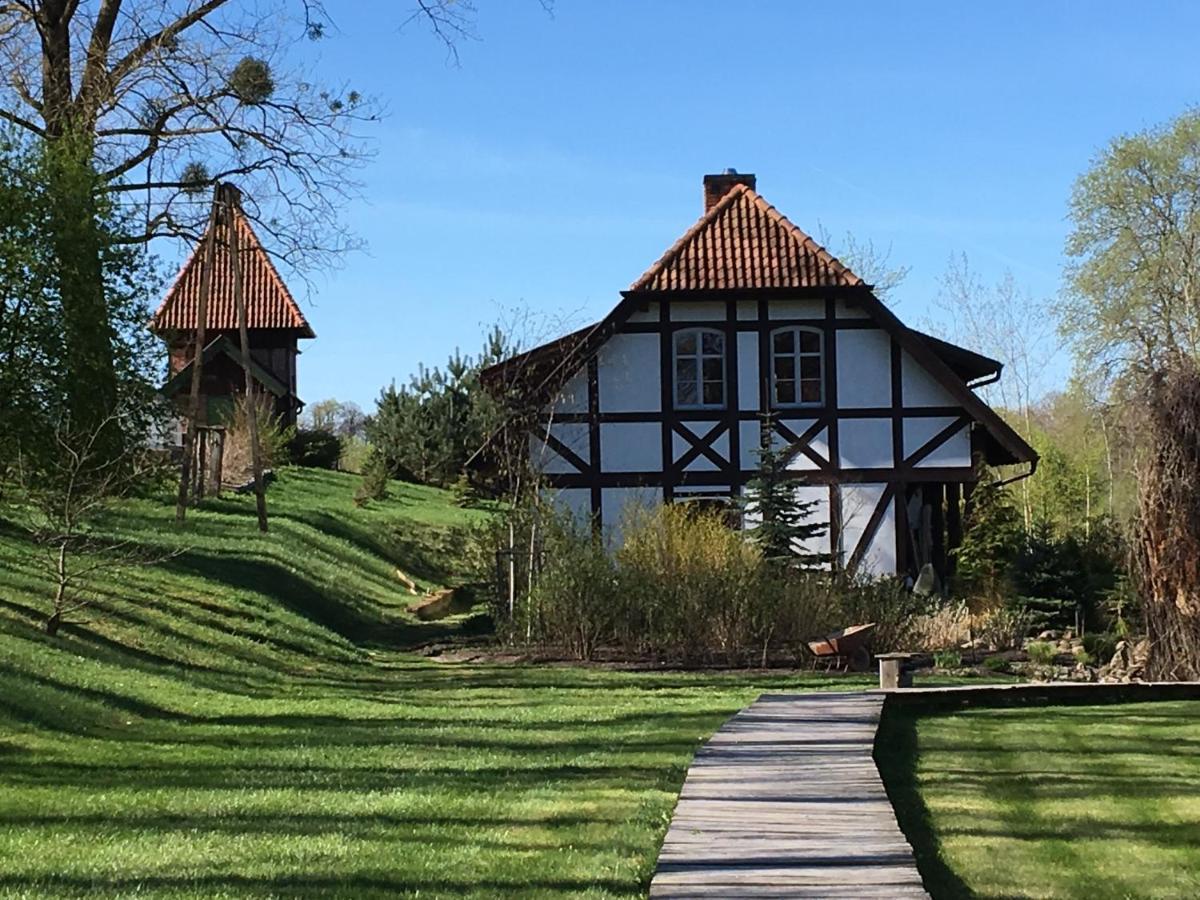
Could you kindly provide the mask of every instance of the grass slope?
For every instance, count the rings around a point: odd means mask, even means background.
[[[938,900],[949,898],[1192,898],[1200,896],[1200,701],[1117,705],[984,709],[918,717],[906,710],[888,711],[879,739],[880,763],[902,825],[913,843],[927,886]]]
[[[94,620],[47,638],[38,628],[42,593],[34,552],[13,528],[0,525],[0,895],[27,897],[595,897],[642,897],[691,753],[723,720],[762,691],[848,684],[842,679],[619,672],[571,668],[439,664],[393,648],[444,633],[447,625],[413,621],[392,570],[398,565],[430,587],[454,582],[464,530],[484,514],[456,509],[443,492],[395,484],[392,499],[359,511],[349,501],[356,480],[329,473],[286,471],[269,493],[273,532],[263,537],[254,530],[252,498],[225,499],[193,514],[179,532],[166,502],[139,501],[120,508],[106,527],[154,546],[187,548],[167,565],[112,578]]]

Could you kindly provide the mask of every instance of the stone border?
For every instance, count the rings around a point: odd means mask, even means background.
[[[1020,682],[998,684],[903,688],[886,690],[870,689],[866,693],[884,695],[887,705],[936,709],[1029,705],[1067,705],[1112,704],[1154,701],[1200,699],[1200,682],[1146,682],[1112,683],[1058,682]]]

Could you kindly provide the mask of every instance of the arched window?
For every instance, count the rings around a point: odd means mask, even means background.
[[[692,328],[676,332],[674,339],[674,398],[676,408],[717,408],[725,406],[725,338],[723,333],[714,329]]]
[[[818,406],[824,403],[823,335],[820,329],[800,327],[788,327],[771,331],[771,393],[772,405],[776,407]]]

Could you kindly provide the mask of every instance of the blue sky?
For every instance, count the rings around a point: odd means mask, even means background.
[[[1061,285],[1067,202],[1073,180],[1112,136],[1165,121],[1197,101],[1199,3],[1006,3],[594,2],[557,0],[552,17],[534,0],[478,0],[480,41],[462,44],[460,66],[448,64],[444,48],[419,27],[398,30],[407,1],[328,3],[339,31],[328,40],[299,46],[318,76],[355,87],[385,103],[388,117],[370,133],[377,156],[362,173],[363,199],[346,208],[345,224],[369,244],[336,272],[318,275],[306,311],[320,337],[306,345],[300,365],[300,394],[309,402],[332,396],[370,408],[382,384],[405,380],[421,361],[440,364],[456,346],[474,353],[485,327],[515,307],[578,324],[604,315],[627,286],[701,213],[701,176],[730,166],[757,174],[759,191],[810,234],[823,225],[837,239],[847,231],[886,247],[912,272],[893,300],[902,319],[923,321],[951,254],[962,251],[988,282],[1011,270],[1019,283],[1050,303]]]

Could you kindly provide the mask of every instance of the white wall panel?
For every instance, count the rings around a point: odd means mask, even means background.
[[[955,399],[919,362],[904,351],[902,357],[902,391],[903,401],[906,406],[946,406],[959,405]]]
[[[565,488],[563,489],[551,489],[543,492],[543,496],[557,508],[569,512],[580,526],[584,525],[591,519],[591,490],[587,488]]]
[[[838,329],[836,333],[837,349],[838,405],[843,408],[878,408],[891,406],[891,371],[890,338],[887,333],[877,329]]]
[[[648,304],[647,310],[636,310],[630,314],[627,321],[634,323],[655,322],[659,322],[659,303],[653,302]]]
[[[885,513],[873,538],[862,558],[859,570],[862,574],[883,577],[897,574],[896,553],[896,539],[894,505],[893,501]]]
[[[756,320],[758,313],[758,306],[757,301],[737,301],[736,308],[736,316],[738,320]]]
[[[757,421],[740,421],[739,427],[740,466],[744,470],[758,469],[759,460],[757,452],[761,443],[761,423]]]
[[[972,464],[971,453],[970,430],[969,426],[965,426],[953,435],[941,446],[917,463],[917,467],[966,467]]]
[[[726,306],[724,300],[715,300],[713,301],[690,301],[672,302],[669,307],[670,319],[677,322],[694,321],[724,321],[726,317]]]
[[[903,451],[906,459],[920,449],[933,437],[955,421],[955,417],[908,417],[903,420]]]
[[[738,405],[740,410],[757,410],[759,406],[759,376],[758,337],[756,333],[742,332],[737,335],[738,381]]]
[[[659,337],[655,334],[616,334],[602,345],[598,354],[598,374],[600,412],[658,412],[661,408],[661,398],[659,352]]]
[[[805,520],[806,524],[822,524],[826,528],[820,535],[795,543],[802,552],[816,554],[827,554],[831,552],[831,537],[828,526],[830,521],[830,488],[826,485],[803,485],[796,487],[795,494],[800,501],[807,503],[814,503],[808,518]]]
[[[601,471],[611,472],[661,471],[663,467],[662,453],[661,426],[656,423],[602,423],[600,427]]]
[[[588,398],[586,366],[569,378],[562,390],[551,406],[552,412],[580,413],[588,411]]]
[[[586,463],[590,461],[589,425],[582,423],[552,423],[549,430],[550,435],[568,448]],[[536,470],[547,473],[564,474],[574,473],[580,471],[537,436],[530,435],[530,455],[531,463]]]
[[[838,318],[865,318],[869,315],[861,306],[843,299],[836,300],[835,313]]]
[[[842,501],[842,561],[847,564],[862,539],[870,519],[886,487],[882,484],[843,484],[840,489]],[[870,540],[860,564],[860,571],[867,574],[886,575],[895,573],[895,532],[894,503],[890,502],[874,538]]]
[[[652,510],[662,503],[661,489],[645,487],[634,487],[630,488],[604,488],[601,493],[601,511],[605,540],[613,550],[621,545],[623,530],[643,511]]]
[[[801,300],[781,300],[768,302],[768,319],[823,319],[825,314],[825,301],[818,299],[803,299]]]
[[[890,419],[840,419],[838,426],[838,440],[840,463],[843,468],[879,468],[890,467],[894,465],[892,442],[891,423]]]

